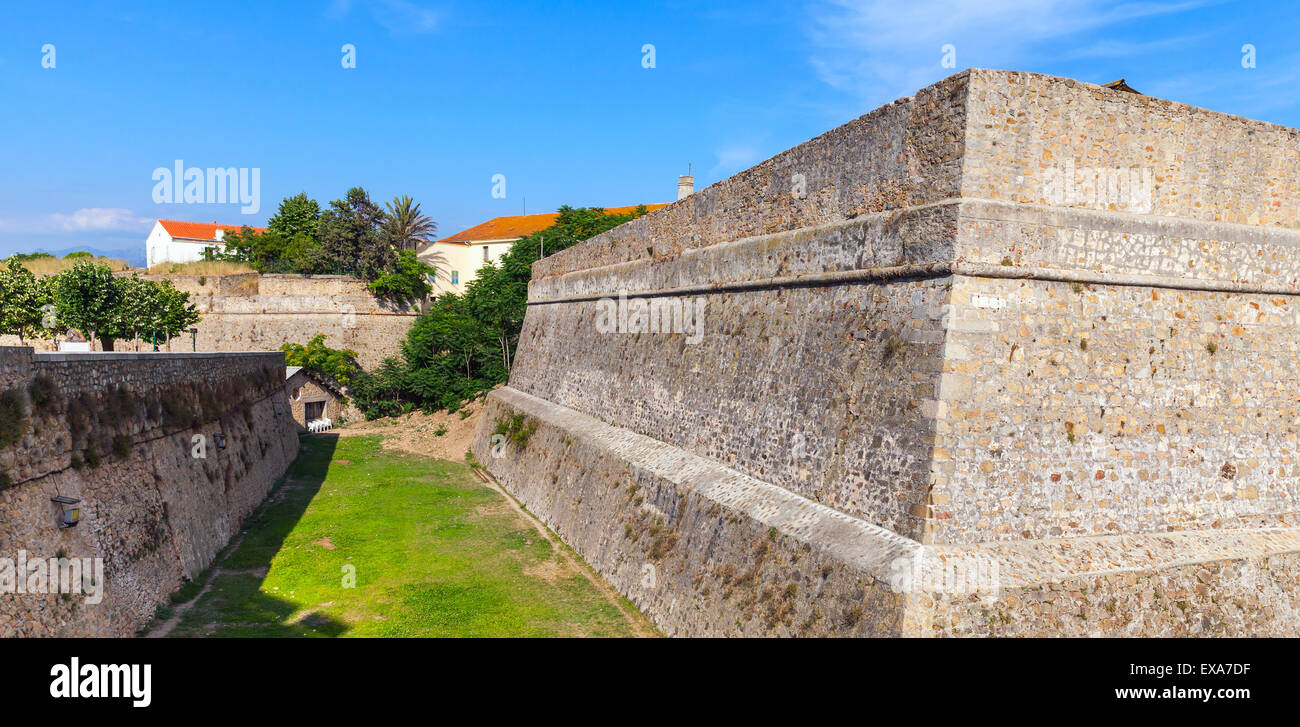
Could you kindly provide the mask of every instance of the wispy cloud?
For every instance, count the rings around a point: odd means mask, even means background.
[[[434,31],[439,27],[441,20],[441,13],[406,0],[335,0],[327,14],[335,19],[349,16],[355,7],[363,7],[373,20],[394,35],[417,35]]]
[[[942,47],[950,44],[956,48],[956,67],[1018,67],[1045,44],[1069,36],[1156,16],[1178,13],[1212,4],[1217,0],[1190,0],[1175,3],[1119,2],[1112,0],[987,0],[977,3],[955,3],[950,0],[822,0],[810,8],[810,36],[816,50],[809,61],[822,81],[875,104],[908,94],[956,70],[941,68]],[[1079,54],[1111,57],[1146,52],[1178,40],[1157,40],[1139,44],[1104,42],[1085,47]]]
[[[70,213],[56,213],[34,217],[0,218],[0,231],[45,234],[69,232],[146,231],[153,222],[152,218],[142,217],[127,209],[119,208],[82,208]]]
[[[724,178],[749,167],[760,161],[761,152],[757,146],[752,144],[740,144],[734,143],[724,145],[714,150],[717,162],[708,172],[709,177],[717,179]]]

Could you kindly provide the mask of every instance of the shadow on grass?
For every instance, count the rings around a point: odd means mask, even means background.
[[[308,613],[290,622],[290,618],[301,609],[301,605],[260,591],[274,559],[320,489],[328,471],[337,443],[338,435],[302,435],[299,455],[265,501],[243,524],[243,540],[239,547],[214,566],[222,571],[214,580],[211,587],[184,615],[170,636],[255,637],[275,638],[294,637],[332,637],[341,635],[348,630],[347,624],[320,613]]]

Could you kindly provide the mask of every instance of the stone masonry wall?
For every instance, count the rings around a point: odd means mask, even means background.
[[[232,536],[297,454],[296,433],[285,396],[282,353],[153,354],[35,354],[26,348],[0,348],[0,392],[15,392],[25,412],[22,440],[0,451],[0,469],[7,485],[0,489],[0,558],[16,559],[20,550],[34,558],[104,558],[104,601],[88,604],[82,596],[0,593],[0,636],[129,636],[151,618],[155,607],[186,580],[197,577]],[[59,529],[54,494],[81,499],[82,522],[74,528]],[[195,435],[205,436],[204,458],[194,457]],[[225,448],[218,446],[216,433],[224,434]]]
[[[670,634],[1112,635],[1295,634],[1300,537],[1296,417],[1300,266],[1300,131],[1064,79],[1004,71],[971,70],[935,84],[675,203],[535,264],[524,331],[509,386],[494,393],[473,450],[482,463]],[[698,345],[680,333],[599,331],[612,300],[704,305]],[[495,429],[521,415],[532,424],[537,444],[493,443]],[[974,593],[950,582],[951,568],[981,574]]]
[[[327,346],[355,350],[362,368],[374,368],[386,357],[400,354],[400,345],[417,314],[412,308],[378,299],[367,290],[364,281],[342,276],[262,275],[211,276],[200,286],[195,276],[169,276],[172,282],[189,290],[204,317],[197,327],[197,347],[199,351],[277,350],[286,342],[304,344],[317,334],[325,334]],[[189,341],[178,340],[173,347],[185,347]]]
[[[288,342],[304,344],[317,334],[325,334],[328,347],[354,349],[363,368],[377,367],[384,357],[400,355],[400,344],[419,313],[412,307],[376,298],[366,288],[365,282],[346,276],[320,275],[264,275],[246,273],[208,276],[184,275],[147,275],[142,277],[155,280],[166,278],[182,291],[188,292],[202,315],[195,338],[185,333],[171,341],[172,352],[219,352],[265,350],[275,351]],[[0,337],[0,345],[20,345],[15,336]],[[49,349],[49,343],[37,340],[25,344]],[[119,348],[130,345],[121,341]]]

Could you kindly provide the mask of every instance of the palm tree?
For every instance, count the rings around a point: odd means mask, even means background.
[[[413,250],[418,251],[419,247],[431,241],[437,232],[437,225],[432,219],[422,213],[420,205],[409,196],[403,195],[386,203],[387,213],[385,228],[390,244],[401,250]]]

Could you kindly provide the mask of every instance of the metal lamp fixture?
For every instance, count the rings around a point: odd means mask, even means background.
[[[55,496],[50,499],[55,503],[61,506],[61,510],[59,518],[59,525],[60,529],[66,529],[74,527],[80,522],[81,516],[80,500],[75,498],[60,496]]]

